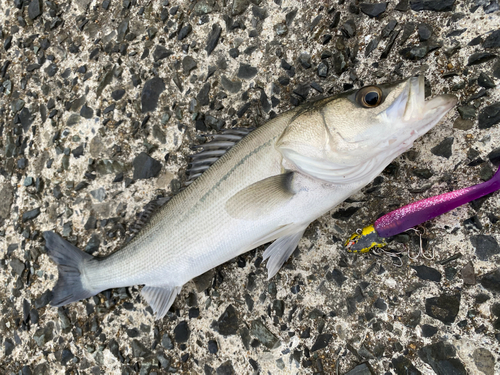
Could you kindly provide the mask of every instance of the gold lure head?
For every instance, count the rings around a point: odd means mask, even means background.
[[[387,245],[385,238],[380,238],[373,225],[370,225],[355,233],[347,240],[345,244],[348,252],[359,253],[366,253],[375,248],[379,248],[383,247]]]

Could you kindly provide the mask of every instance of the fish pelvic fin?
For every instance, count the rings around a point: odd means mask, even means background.
[[[166,285],[164,286],[144,286],[141,292],[144,298],[152,308],[154,313],[156,313],[156,320],[162,319],[166,314],[173,303],[177,295],[180,293],[182,286],[170,286]]]
[[[55,286],[52,292],[53,296],[50,305],[58,307],[90,297],[100,292],[100,290],[96,291],[84,285],[84,280],[82,280],[82,273],[87,263],[93,259],[93,256],[82,251],[62,238],[57,234],[51,231],[46,231],[43,235],[46,242],[45,245],[48,255],[58,266],[59,277]]]
[[[298,243],[302,237],[305,230],[305,227],[294,233],[290,234],[279,238],[272,243],[265,251],[263,255],[264,260],[268,259],[266,266],[268,270],[268,280],[270,280],[279,270],[282,266],[288,259],[297,247]]]

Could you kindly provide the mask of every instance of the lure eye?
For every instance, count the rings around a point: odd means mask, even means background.
[[[381,104],[383,98],[383,94],[380,88],[376,86],[366,86],[368,87],[361,88],[356,95],[356,99],[358,103],[362,106],[366,108],[372,108],[376,107]]]

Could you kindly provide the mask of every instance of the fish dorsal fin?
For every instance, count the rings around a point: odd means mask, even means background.
[[[144,286],[141,292],[144,298],[152,308],[154,313],[156,313],[156,319],[158,320],[164,317],[173,303],[176,297],[181,290],[182,286],[172,286],[166,285],[164,286]]]
[[[269,177],[253,184],[241,190],[230,198],[226,203],[225,208],[226,212],[233,218],[247,220],[257,220],[267,215],[291,199],[295,193],[293,185],[294,172],[289,172],[278,175]]]
[[[265,251],[263,255],[264,260],[268,259],[266,266],[268,270],[268,280],[270,279],[275,275],[297,247],[298,243],[302,237],[305,230],[305,228],[301,228],[295,233],[290,234],[279,238],[272,243]]]
[[[190,184],[213,164],[231,148],[252,131],[256,128],[236,128],[224,130],[221,134],[207,135],[211,140],[203,144],[192,147],[201,151],[191,156],[191,161],[186,172],[188,178],[184,185],[188,186]]]
[[[151,219],[159,210],[162,206],[166,204],[172,197],[160,197],[151,201],[145,205],[142,212],[138,214],[137,220],[130,226],[129,230],[130,236],[126,239],[125,243],[129,243],[135,236]]]

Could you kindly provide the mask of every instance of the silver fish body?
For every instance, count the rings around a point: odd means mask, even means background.
[[[292,253],[307,226],[318,217],[327,212],[374,179],[394,158],[411,147],[414,140],[434,126],[457,103],[453,96],[441,96],[425,103],[423,77],[418,77],[402,82],[342,94],[308,103],[281,115],[253,131],[228,151],[187,188],[170,200],[129,244],[107,257],[95,258],[81,252],[51,231],[44,234],[49,256],[59,264],[59,279],[54,290],[53,305],[59,306],[91,296],[110,288],[144,284],[142,294],[152,307],[158,319],[166,314],[183,284],[208,270],[258,246],[276,240],[265,252],[269,277],[273,276]],[[371,108],[376,94],[383,98]]]

